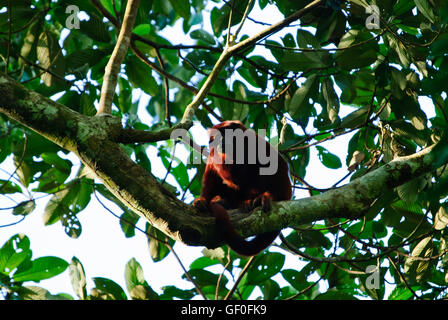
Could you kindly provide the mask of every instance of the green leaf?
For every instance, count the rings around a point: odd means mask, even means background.
[[[73,180],[74,183],[79,183],[79,189],[75,189],[77,190],[77,192],[72,203],[74,213],[78,213],[87,207],[87,206],[90,202],[92,194],[92,185],[90,180],[86,178],[77,179],[79,178]]]
[[[210,17],[213,30],[214,34],[217,36],[221,34],[223,30],[227,29],[229,22],[230,12],[230,8],[233,8],[232,13],[231,22],[231,26],[241,22],[241,21],[249,0],[240,0],[236,1],[232,0],[230,3],[226,3],[219,7],[214,7],[211,12]],[[256,1],[252,1],[248,11],[252,9]]]
[[[445,204],[441,206],[437,212],[434,221],[434,228],[437,230],[443,230],[448,224],[448,214],[446,204]]]
[[[50,165],[55,168],[59,171],[67,175],[69,175],[71,171],[72,163],[70,160],[60,158],[56,153],[42,153],[41,156],[44,162]]]
[[[131,298],[135,300],[159,300],[159,296],[158,295],[150,286],[146,285],[137,285],[131,289],[129,293],[130,293]]]
[[[369,32],[354,29],[350,29],[341,39],[338,46],[339,51],[337,51],[335,56],[337,64],[343,69],[349,70],[368,66],[372,64],[377,60],[378,44],[377,42]]]
[[[134,87],[140,88],[151,96],[156,96],[159,92],[159,86],[156,81],[152,75],[152,70],[145,64],[134,56],[133,56],[128,59],[126,65],[126,74]]]
[[[270,279],[260,286],[260,287],[263,294],[263,298],[266,300],[271,300],[275,299],[278,295],[280,291],[280,287],[278,283],[275,281],[271,279]]]
[[[333,81],[328,77],[322,80],[322,91],[325,101],[326,99],[327,105],[327,112],[329,120],[333,123],[334,123],[339,119],[338,115],[339,111],[339,99],[335,91]]]
[[[80,112],[85,115],[90,116],[94,116],[96,113],[96,111],[94,103],[95,102],[97,98],[96,94],[94,90],[91,90],[88,94],[85,92],[82,93],[80,99]]]
[[[352,295],[349,294],[339,290],[333,288],[323,293],[316,296],[314,300],[358,300],[357,298]]]
[[[435,15],[433,10],[431,7],[431,6],[427,0],[414,0],[415,3],[420,13],[421,12],[431,23],[435,23],[436,19],[436,15]]]
[[[263,9],[267,6],[268,2],[268,0],[259,0],[259,5],[261,9]]]
[[[397,192],[400,198],[404,201],[409,203],[413,203],[416,202],[418,197],[419,191],[421,191],[426,184],[426,180],[422,178],[417,178],[412,180],[397,187]]]
[[[150,35],[152,28],[150,24],[140,24],[133,29],[133,33],[134,33],[140,36],[146,36]]]
[[[69,266],[69,272],[72,285],[74,290],[78,297],[82,300],[86,299],[87,295],[86,286],[86,278],[84,269],[80,261],[75,257],[73,257],[71,262]]]
[[[65,60],[62,51],[61,47],[59,45],[57,36],[52,32],[48,30],[44,30],[40,35],[37,44],[37,56],[41,67],[52,70],[52,74],[46,72],[41,75],[42,81],[49,87],[61,82],[54,74],[58,75],[60,77],[64,78],[65,68]]]
[[[150,299],[152,300],[160,298],[158,296],[147,283],[144,278],[143,271],[140,265],[133,257],[126,265],[125,274],[126,286],[129,293],[132,299],[142,299],[146,300]]]
[[[318,153],[319,158],[322,163],[325,166],[331,169],[337,169],[342,167],[342,164],[340,158],[335,155],[331,153],[326,149],[325,148],[320,146],[316,146]]]
[[[273,252],[268,252],[259,255],[251,266],[247,274],[247,284],[260,285],[264,282],[272,277],[280,271],[284,264],[285,260],[285,255],[279,253]]]
[[[25,216],[32,212],[35,208],[35,204],[34,200],[28,200],[20,203],[13,209],[13,215],[20,215]]]
[[[43,221],[45,225],[49,225],[53,224],[59,220],[61,216],[65,214],[69,214],[69,209],[67,205],[63,200],[69,193],[70,189],[68,188],[54,194],[47,204],[44,213],[43,217]]]
[[[407,49],[403,44],[401,41],[397,40],[394,36],[387,34],[386,34],[385,38],[387,39],[390,47],[394,50],[397,55],[402,66],[406,67],[406,68],[410,65],[411,61],[408,50]]]
[[[282,129],[281,127],[279,142],[279,148],[281,149],[285,149],[290,147],[295,144],[296,144],[299,139],[299,137],[295,134],[293,129],[291,125],[287,123],[284,123]]]
[[[400,284],[401,285],[399,285],[393,289],[388,298],[388,300],[407,300],[413,296],[413,295],[412,291]]]
[[[343,72],[334,76],[337,85],[342,91],[340,98],[342,103],[349,105],[357,106],[363,108],[371,104],[372,97],[374,90],[374,86],[375,80],[374,73],[370,70],[361,69],[357,71],[349,73],[347,72]]]
[[[145,278],[144,280],[143,270],[140,265],[135,258],[131,258],[126,265],[125,272],[125,277],[127,290],[130,291],[136,286],[139,285],[145,285],[146,283]]]
[[[218,56],[208,53],[210,52],[196,50],[187,54],[186,59],[184,60],[188,61],[195,66],[195,68],[202,70],[212,70],[214,66],[217,61]],[[184,62],[184,67],[192,69],[192,67]]]
[[[43,288],[36,286],[24,286],[25,290],[27,291],[19,295],[24,300],[74,300],[72,299],[74,298],[67,294],[62,293],[54,295],[52,294],[47,290]]]
[[[174,9],[175,12],[180,16],[185,19],[188,19],[190,15],[190,5],[189,0],[169,0]]]
[[[167,245],[158,240],[169,241],[170,245],[174,245],[174,240],[168,237],[162,232],[148,223],[146,225],[146,232],[149,236],[148,237],[148,245],[152,260],[155,262],[161,261],[163,259],[171,252]]]
[[[17,234],[13,236],[4,244],[0,250],[0,274],[8,275],[17,267],[22,263],[31,261],[32,252],[30,249],[30,242],[27,236],[21,234]]]
[[[267,78],[267,74],[264,72],[259,70],[250,64],[246,61],[243,61],[243,63],[241,67],[237,69],[238,73],[252,86],[261,88],[264,91],[266,88],[268,79]]]
[[[214,45],[216,42],[213,35],[210,34],[206,31],[202,29],[198,29],[191,32],[190,35],[191,38],[196,40],[200,40],[209,44]]]
[[[302,290],[308,286],[309,284],[304,274],[303,273],[293,269],[285,269],[280,272],[285,280],[298,291]]]
[[[183,162],[179,162],[177,166],[171,168],[171,172],[183,190],[185,190],[189,184],[189,178],[186,166]]]
[[[173,298],[178,298],[182,300],[189,300],[195,296],[195,292],[194,289],[187,290],[183,290],[178,288],[174,286],[167,286],[162,288],[164,291],[162,295],[159,297],[163,300],[173,300]]]
[[[142,299],[146,300],[151,299],[159,299],[158,295],[152,289],[147,283],[144,278],[143,271],[140,265],[134,257],[126,264],[125,275],[126,285],[131,297],[134,299]]]
[[[340,128],[353,128],[365,122],[368,110],[368,108],[361,108],[356,110],[349,114],[341,120]]]
[[[190,265],[190,269],[203,269],[210,266],[215,265],[220,263],[218,260],[212,259],[206,256],[202,256],[194,260]]]
[[[60,220],[64,227],[66,234],[73,238],[79,237],[82,231],[81,223],[77,217],[76,214],[86,206],[90,200],[91,191],[88,184],[83,182],[85,180],[79,179],[75,179],[64,185],[65,189],[55,193],[47,204],[44,211],[43,220],[45,225],[50,225]]]
[[[0,179],[0,193],[3,194],[21,193],[22,191],[20,187],[16,184],[8,180],[4,180]]]
[[[104,49],[100,49],[86,48],[72,52],[66,56],[68,70],[72,72],[80,71],[76,70],[86,65],[90,68],[100,62],[102,58],[110,53],[110,50]]]
[[[40,32],[42,26],[42,22],[40,19],[36,19],[29,27],[27,33],[20,51],[20,55],[25,58],[27,58],[30,53],[31,53],[33,48],[35,48],[36,41]],[[26,64],[26,63],[23,59],[19,59],[19,64],[22,66]]]
[[[444,55],[448,46],[448,33],[442,33],[437,39],[430,47],[431,47],[431,52],[435,55]]]
[[[243,121],[247,116],[249,112],[249,106],[246,104],[236,103],[236,101],[233,105],[233,117],[232,119],[238,120],[242,120]],[[246,87],[243,83],[239,81],[235,81],[233,84],[233,91],[235,94],[235,98],[239,100],[247,100],[247,92]]]
[[[426,260],[422,261],[415,259],[418,257],[428,257],[432,255],[433,249],[433,244],[432,237],[426,237],[421,240],[414,248],[411,253],[411,256],[406,258],[404,266],[404,271],[407,275],[408,279],[412,280],[421,281],[429,273],[426,271],[432,271],[428,268],[431,262]]]
[[[115,10],[113,4],[114,3],[110,0],[100,0],[101,3],[104,8],[109,11],[109,13],[117,18],[115,14]],[[120,7],[118,5],[117,8],[118,12],[120,11]],[[120,5],[120,1],[116,4]]]
[[[297,231],[293,232],[286,237],[287,241],[295,247],[298,248],[322,248],[327,249],[331,248],[331,241],[326,237],[324,235],[321,231],[315,230],[306,230],[308,231],[301,232]]]
[[[127,297],[122,287],[112,280],[106,278],[98,277],[94,277],[93,280],[95,284],[95,288],[97,291],[94,296],[96,298],[103,298],[109,300],[127,300]]]
[[[402,15],[407,12],[411,11],[414,7],[414,3],[412,1],[406,0],[399,0],[394,4],[393,9],[393,14],[398,16]]]
[[[22,282],[23,281],[33,281],[37,282],[46,279],[51,278],[65,271],[68,265],[66,261],[60,258],[56,257],[49,256],[45,257],[38,258],[32,261],[31,266],[25,270],[21,270],[16,273],[14,273],[13,278],[14,281]]]
[[[133,212],[129,210],[125,210],[121,216],[120,219],[120,226],[123,232],[127,238],[133,237],[135,234],[135,227],[140,217],[136,214]]]
[[[195,283],[201,287],[210,286],[211,286],[215,287],[218,282],[219,275],[213,273],[209,271],[201,269],[194,269],[188,271],[189,274],[195,282]],[[221,286],[224,286],[227,281],[227,279],[222,277],[221,282]],[[187,279],[186,275],[182,275],[182,279]]]
[[[312,75],[313,76],[308,77],[306,81],[295,91],[288,105],[287,106],[287,110],[290,114],[293,119],[298,119],[300,124],[306,126],[308,122],[309,117],[311,116],[312,106],[310,99],[316,95],[318,87],[318,83],[316,80],[316,76]]]
[[[99,42],[108,43],[112,40],[108,29],[107,24],[103,23],[102,18],[93,13],[89,13],[90,17],[89,21],[80,21],[80,31],[92,39]]]
[[[305,71],[311,69],[327,68],[327,63],[321,60],[320,56],[312,52],[297,52],[289,50],[285,50],[281,59],[277,60],[278,62],[284,69],[295,72],[301,71]]]

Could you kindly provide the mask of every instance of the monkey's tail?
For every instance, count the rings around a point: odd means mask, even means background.
[[[239,235],[234,228],[231,222],[228,214],[225,208],[218,203],[209,203],[209,207],[216,219],[217,225],[230,248],[240,255],[247,256],[253,256],[265,249],[275,240],[280,231],[268,232],[260,234],[248,241]]]

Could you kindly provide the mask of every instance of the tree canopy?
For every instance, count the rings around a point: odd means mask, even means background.
[[[448,170],[448,94],[448,1],[438,0],[326,0],[304,1],[274,0],[171,0],[159,1],[89,0],[73,1],[0,0],[0,165],[12,160],[13,168],[1,166],[0,195],[0,221],[17,218],[19,223],[36,212],[37,199],[46,199],[42,225],[35,225],[45,233],[45,226],[59,223],[69,238],[81,238],[83,229],[78,217],[96,199],[105,205],[115,203],[121,211],[118,222],[126,238],[145,233],[153,261],[163,262],[168,255],[179,256],[173,247],[175,242],[208,247],[188,267],[177,259],[192,287],[185,289],[172,285],[157,289],[143,275],[141,261],[132,258],[125,266],[126,289],[106,277],[93,278],[95,288],[88,288],[83,263],[74,256],[70,262],[55,256],[32,255],[29,238],[21,232],[0,245],[0,291],[4,299],[276,299],[446,299],[448,286]],[[264,129],[268,139],[288,162],[295,193],[294,200],[274,203],[270,213],[256,209],[250,214],[232,211],[232,223],[245,238],[267,231],[283,230],[274,245],[253,258],[234,254],[217,235],[213,218],[202,214],[189,204],[200,194],[206,147],[197,145],[194,128],[204,130],[223,120],[241,120],[249,129]],[[51,293],[37,283],[68,271],[75,295]],[[317,187],[308,178],[313,151],[323,167],[345,173],[343,177],[329,177]],[[331,152],[327,146],[348,137],[340,153]],[[292,267],[284,263],[288,257],[298,263]],[[82,165],[75,165],[70,157],[78,158]],[[145,229],[135,226],[143,219]]]

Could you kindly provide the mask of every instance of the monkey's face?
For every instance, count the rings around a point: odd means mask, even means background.
[[[245,128],[240,121],[226,121],[215,126],[209,130],[210,140],[209,146],[210,148],[210,155],[209,160],[216,166],[224,166],[231,165],[237,171],[242,168],[245,170],[251,167],[260,169],[260,175],[272,175],[276,173],[278,166],[278,152],[272,152],[270,144],[252,130]]]
[[[209,135],[210,139],[209,142],[210,150],[217,151],[221,155],[230,154],[234,154],[237,142],[235,138],[240,136],[246,129],[241,121],[235,120],[230,121],[225,121],[216,125],[209,130]]]
[[[213,154],[213,162],[216,164],[226,163],[227,164],[247,164],[247,154],[250,149],[249,146],[251,142],[254,146],[256,143],[256,135],[252,131],[245,128],[240,121],[226,121],[215,126],[209,130],[210,140],[209,147],[210,145],[210,153]]]

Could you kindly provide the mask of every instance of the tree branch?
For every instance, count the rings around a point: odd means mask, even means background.
[[[189,245],[204,246],[212,248],[223,245],[223,239],[217,238],[214,218],[202,216],[195,208],[182,202],[163,188],[151,174],[131,160],[117,143],[123,134],[123,130],[120,119],[111,116],[93,117],[84,116],[21,85],[7,75],[0,73],[0,112],[28,127],[64,148],[76,154],[81,160],[104,184],[113,194],[131,209],[166,234]],[[412,155],[398,158],[340,188],[315,196],[298,200],[275,202],[271,213],[264,213],[258,209],[249,215],[230,212],[236,230],[246,237],[269,231],[280,230],[287,227],[298,227],[303,224],[330,218],[344,218],[355,219],[363,216],[377,198],[386,192],[421,175],[432,171],[443,165],[448,163],[448,154],[445,149],[446,144],[441,144],[442,151],[437,151],[437,144]],[[168,134],[159,132],[159,138]]]
[[[97,114],[111,114],[113,100],[119,71],[120,72],[121,64],[125,57],[130,43],[131,35],[138,9],[140,0],[128,0],[123,22],[115,47],[106,67],[101,90],[101,95]]]
[[[160,131],[156,132],[131,129],[125,129],[121,130],[119,135],[117,136],[115,141],[121,143],[125,144],[136,143],[148,143],[162,141],[170,139],[174,131],[180,129],[187,130],[191,128],[192,122],[186,123],[180,123],[170,128],[160,130]]]

